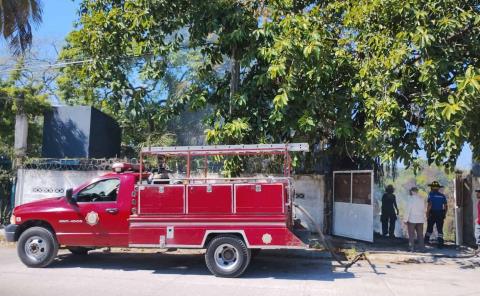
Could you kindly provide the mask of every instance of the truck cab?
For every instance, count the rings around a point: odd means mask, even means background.
[[[46,267],[55,259],[59,248],[69,249],[72,253],[86,255],[89,250],[102,247],[159,248],[191,248],[206,249],[205,258],[208,269],[216,276],[233,277],[239,276],[246,270],[252,254],[262,249],[279,249],[302,248],[307,247],[294,233],[293,187],[289,172],[289,151],[308,151],[308,144],[277,144],[266,145],[205,146],[175,147],[150,147],[142,151],[140,159],[148,155],[162,155],[162,157],[181,156],[186,158],[187,168],[185,177],[154,182],[148,177],[152,174],[143,171],[143,166],[134,166],[127,164],[115,164],[112,172],[91,180],[73,189],[67,190],[64,197],[45,199],[18,206],[14,209],[10,225],[6,227],[7,240],[17,242],[18,255],[23,263],[30,267]],[[206,173],[203,177],[189,175],[192,156],[233,154],[280,154],[286,157],[284,177],[267,177],[209,178]]]

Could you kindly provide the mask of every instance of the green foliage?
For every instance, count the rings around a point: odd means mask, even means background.
[[[0,225],[5,225],[9,224],[10,212],[11,208],[10,207],[10,198],[12,183],[12,173],[10,169],[5,169],[0,165]]]
[[[61,96],[66,102],[92,104],[120,119],[126,135],[125,144],[134,146],[146,140],[141,137],[152,132],[159,133],[165,132],[166,122],[185,109],[198,110],[213,106],[212,115],[206,123],[220,133],[225,128],[226,135],[221,137],[234,141],[243,141],[239,137],[245,134],[247,123],[231,107],[242,106],[248,112],[256,98],[250,94],[234,96],[233,103],[225,100],[229,92],[228,86],[229,76],[225,69],[231,57],[240,59],[244,56],[254,56],[256,51],[251,36],[257,25],[257,17],[251,13],[258,5],[253,1],[246,3],[231,1],[209,1],[192,3],[187,1],[91,1],[82,1],[80,9],[82,13],[78,28],[69,35],[68,42],[61,55],[63,59],[86,59],[92,61],[65,68],[58,80]],[[256,87],[252,84],[250,92],[256,91]]]
[[[388,161],[398,158],[412,164],[419,148],[425,148],[430,163],[444,164],[453,167],[465,141],[471,142],[478,152],[480,138],[474,127],[476,123],[479,91],[475,86],[479,77],[475,74],[479,69],[479,41],[477,37],[480,32],[480,14],[477,1],[405,1],[345,1],[332,7],[345,13],[343,22],[348,31],[341,39],[352,45],[352,50],[358,70],[353,95],[360,98],[365,106],[366,146],[368,153],[379,155]]]
[[[401,160],[408,164],[415,164],[419,149],[425,148],[429,162],[443,163],[452,168],[465,141],[473,143],[478,154],[480,141],[476,111],[480,90],[479,77],[479,52],[480,14],[477,1],[417,1],[372,0],[368,1],[330,1],[312,5],[298,13],[291,14],[285,2],[281,1],[271,19],[261,30],[262,34],[271,35],[273,42],[266,45],[262,50],[263,55],[270,60],[269,77],[281,82],[280,88],[282,96],[287,93],[289,98],[288,105],[275,97],[273,102],[277,107],[275,112],[284,112],[280,116],[288,116],[285,120],[295,125],[290,128],[308,133],[322,134],[349,147],[351,154],[360,158],[363,154],[371,157],[380,156],[383,161]],[[305,112],[299,116],[291,111],[292,105]]]
[[[480,17],[478,1],[389,0],[341,1],[246,1],[224,0],[209,1],[83,0],[80,9],[81,15],[77,29],[70,34],[61,56],[65,59],[87,59],[88,62],[67,67],[58,81],[62,96],[66,101],[92,103],[120,118],[131,145],[144,141],[143,135],[149,132],[164,133],[165,123],[181,111],[202,109],[208,106],[212,112],[205,119],[207,140],[213,143],[250,143],[306,141],[312,144],[327,144],[336,154],[347,155],[356,160],[367,161],[378,157],[387,162],[403,161],[409,165],[417,165],[418,151],[425,149],[429,161],[452,168],[465,141],[472,143],[476,153],[480,156],[480,124],[477,113],[480,90],[479,27]]]
[[[41,136],[42,128],[38,118],[48,109],[50,105],[47,97],[43,92],[43,85],[24,77],[19,69],[23,67],[23,59],[19,59],[16,69],[12,71],[8,78],[4,80],[0,80],[0,155],[13,157],[13,150],[15,123],[15,115],[20,109],[28,116],[29,122],[28,145],[28,154],[35,157],[40,152]],[[24,98],[20,102],[18,98]]]
[[[18,69],[22,69],[24,66],[23,58],[20,58],[15,68],[5,80],[0,79],[0,224],[8,224],[8,220],[10,216],[10,198],[12,182],[14,175],[9,159],[14,159],[14,150],[15,116],[17,112],[24,112],[27,116],[29,125],[27,154],[30,156],[39,156],[41,146],[42,126],[40,120],[40,116],[48,109],[50,105],[47,97],[44,93],[42,84],[32,80],[30,76],[26,76]]]
[[[85,60],[85,63],[64,68],[57,82],[59,89],[59,97],[69,104],[81,104],[92,105],[116,118],[123,129],[123,145],[131,147],[145,146],[154,137],[158,138],[167,132],[167,122],[183,109],[183,105],[191,97],[191,89],[199,89],[195,82],[199,80],[197,69],[203,65],[202,56],[194,49],[181,49],[180,45],[184,32],[177,32],[174,37],[169,35],[170,29],[177,21],[166,23],[158,21],[167,14],[179,14],[182,3],[169,5],[163,1],[114,1],[111,6],[109,1],[84,1],[80,8],[82,15],[80,19],[78,29],[70,33],[67,39],[68,43],[60,54],[61,60]],[[205,107],[205,99],[201,97],[201,91],[192,109],[200,109]]]

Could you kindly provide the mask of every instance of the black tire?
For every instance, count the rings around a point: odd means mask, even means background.
[[[21,235],[17,243],[17,252],[20,259],[26,266],[36,268],[46,267],[53,262],[58,252],[58,243],[54,234],[48,229],[41,227],[33,227],[24,231]]]
[[[88,255],[88,251],[92,250],[90,248],[80,247],[67,247],[67,248],[71,253],[75,255],[84,256]]]
[[[250,251],[242,239],[232,235],[224,235],[213,238],[212,240],[208,245],[205,257],[207,267],[212,274],[218,277],[228,277],[230,278],[237,277],[243,274],[250,262],[251,256]]]

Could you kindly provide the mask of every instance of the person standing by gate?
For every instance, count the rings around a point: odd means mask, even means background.
[[[398,213],[399,213],[396,201],[396,198],[394,194],[394,189],[393,185],[388,185],[385,190],[386,191],[383,196],[382,199],[381,215],[382,229],[383,236],[389,235],[390,238],[394,238],[395,224]]]
[[[444,187],[440,185],[438,181],[434,181],[428,185],[431,189],[431,190],[428,196],[428,203],[426,217],[427,215],[427,228],[424,239],[425,243],[429,243],[430,237],[433,231],[434,224],[437,230],[438,234],[437,242],[439,247],[442,247],[444,243],[443,234],[443,226],[447,211],[448,210],[447,199],[445,195],[438,190]]]
[[[418,195],[418,188],[413,186],[410,190],[410,196],[407,201],[407,204],[405,213],[404,220],[407,226],[408,231],[409,243],[409,250],[413,252],[415,249],[415,232],[418,243],[419,251],[424,251],[424,246],[423,227],[425,220],[425,199]]]

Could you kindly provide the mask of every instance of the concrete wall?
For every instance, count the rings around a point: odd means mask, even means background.
[[[15,195],[15,206],[29,202],[45,198],[64,196],[65,190],[69,188],[74,188],[93,178],[106,173],[105,171],[83,171],[61,170],[51,170],[29,169],[19,169],[17,175],[17,179]]]
[[[303,194],[303,198],[298,198],[294,201],[306,209],[318,225],[323,229],[324,211],[325,185],[325,175],[297,175],[293,177],[295,190],[297,195]],[[296,216],[301,219],[303,225],[307,227],[311,232],[316,232],[315,227],[307,223],[308,219],[304,218],[302,214],[298,211],[296,211]]]

